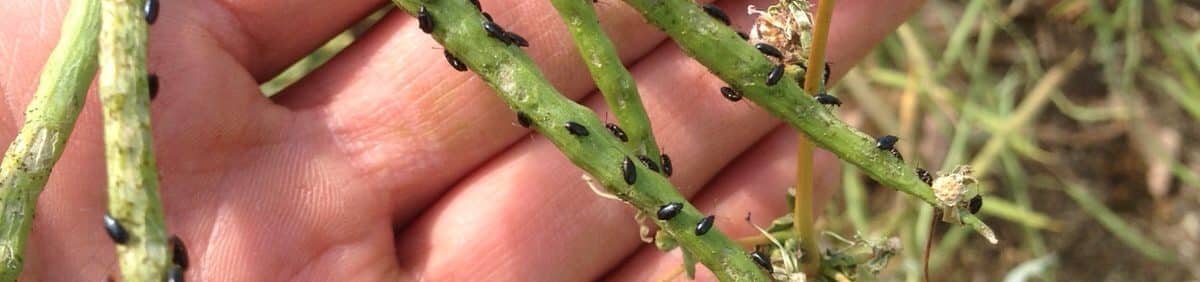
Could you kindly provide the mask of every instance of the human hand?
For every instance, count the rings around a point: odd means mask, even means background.
[[[190,281],[367,281],[416,280],[569,281],[598,279],[646,280],[679,266],[678,252],[662,253],[638,240],[631,208],[593,195],[579,176],[583,175],[546,139],[514,124],[514,115],[474,73],[459,73],[447,66],[437,43],[418,29],[414,18],[394,11],[328,64],[273,98],[263,98],[258,86],[386,1],[255,1],[164,1],[158,22],[150,30],[149,69],[160,76],[160,93],[151,104],[156,152],[162,179],[161,193],[169,232],[180,236],[190,249]],[[796,133],[748,101],[730,103],[716,91],[723,84],[622,2],[602,0],[597,11],[637,81],[660,146],[674,159],[674,182],[700,209],[718,216],[716,227],[734,238],[755,234],[740,218],[753,211],[757,225],[785,213],[784,193],[794,180]],[[99,103],[93,89],[65,151],[39,200],[22,281],[96,281],[116,272],[114,248],[101,227],[105,207],[105,175]],[[0,90],[8,104],[0,109],[0,131],[8,141],[17,133],[40,70],[55,42],[67,1],[0,1],[0,63]],[[547,1],[485,0],[482,6],[502,25],[525,36],[533,45],[526,50],[563,94],[603,112],[605,108],[561,21]],[[834,16],[829,55],[835,79],[918,7],[920,0],[901,1],[841,1]],[[829,154],[817,154],[817,193],[826,199],[836,179],[837,162]],[[743,1],[721,1],[737,29],[746,31],[751,23]]]

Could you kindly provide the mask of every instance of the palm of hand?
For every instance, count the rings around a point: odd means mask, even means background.
[[[475,74],[454,72],[442,58],[436,42],[418,30],[416,19],[394,11],[337,58],[271,100],[262,96],[257,86],[383,2],[374,1],[278,1],[167,2],[151,31],[150,70],[159,74],[162,87],[151,109],[168,229],[188,243],[192,265],[188,277],[200,281],[344,280],[349,281],[487,278],[498,280],[582,280],[606,276],[648,278],[678,265],[677,253],[663,254],[638,241],[630,209],[590,194],[576,169],[546,140],[515,125],[513,115]],[[736,236],[753,234],[741,220],[744,212],[754,212],[759,225],[784,212],[783,190],[793,178],[795,134],[751,104],[726,102],[715,90],[724,84],[688,58],[624,4],[603,1],[597,7],[612,37],[637,80],[661,146],[676,160],[674,183],[702,209],[718,215],[717,227]],[[103,152],[98,99],[93,91],[50,181],[40,198],[22,280],[92,281],[115,272],[113,249],[99,222],[105,208]],[[8,107],[0,107],[0,130],[9,141],[18,130],[42,63],[54,45],[65,6],[64,1],[0,1],[0,35],[16,43],[0,44],[0,61],[7,65],[0,82]],[[487,10],[506,28],[523,33],[534,45],[527,50],[563,94],[599,110],[604,107],[556,14],[545,1],[486,0],[483,7],[519,7]],[[832,49],[835,72],[851,65],[917,6],[909,3],[896,14],[881,14],[868,3],[843,3],[838,9],[831,43],[848,47]],[[725,10],[740,11],[746,2],[722,1]],[[733,11],[738,29],[745,29],[751,20]],[[832,164],[827,155],[817,161]]]

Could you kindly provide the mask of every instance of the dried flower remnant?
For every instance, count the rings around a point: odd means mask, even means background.
[[[966,165],[961,165],[952,170],[950,173],[943,174],[933,181],[932,189],[939,204],[938,208],[942,209],[943,219],[944,222],[959,224],[958,209],[964,207],[965,201],[969,186],[978,182],[972,175],[973,171],[971,167]]]
[[[812,15],[812,4],[807,0],[783,0],[778,3],[770,6],[765,10],[760,10],[752,5],[748,6],[748,15],[757,16],[751,29],[749,43],[754,44],[768,44],[783,52],[783,57],[779,59],[779,63],[794,65],[806,66],[807,58],[813,37],[812,30],[814,21]]]
[[[774,252],[764,250],[764,252],[760,253],[770,266],[766,267],[761,264],[758,258],[754,258],[752,253],[752,260],[767,270],[769,275],[776,281],[803,282],[808,280],[799,259],[802,255],[796,243],[796,239],[788,239],[788,241],[782,242],[766,230],[752,222],[749,213],[745,219],[746,223],[758,231],[765,238],[770,241],[775,248]],[[777,220],[768,228],[773,229],[780,227],[776,224],[784,224]],[[755,254],[760,252],[756,245]],[[782,263],[776,267],[775,261]],[[788,220],[787,225],[792,224]],[[790,220],[790,216],[785,218]]]

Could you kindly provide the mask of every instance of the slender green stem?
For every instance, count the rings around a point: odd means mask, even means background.
[[[496,91],[497,95],[516,112],[530,116],[531,126],[554,144],[576,165],[584,170],[610,193],[644,213],[653,215],[660,206],[670,202],[688,203],[662,175],[651,173],[641,162],[633,161],[637,177],[633,185],[626,185],[622,171],[623,160],[634,157],[635,153],[610,134],[606,134],[602,123],[591,110],[566,98],[556,91],[538,70],[535,64],[515,45],[509,46],[489,36],[482,26],[484,19],[468,1],[451,1],[423,2],[416,0],[392,0],[395,4],[414,15],[423,5],[434,23],[433,38],[477,74]],[[699,237],[693,233],[697,223],[704,215],[689,203],[676,217],[666,221],[656,220],[661,232],[669,235],[685,250],[710,269],[722,281],[763,281],[768,279],[737,244],[715,229]],[[572,135],[565,127],[569,122],[580,124],[590,133],[585,136]]]
[[[15,281],[23,267],[23,254],[30,230],[35,205],[39,195],[47,181],[52,168],[62,154],[65,144],[73,129],[96,71],[98,47],[96,43],[100,24],[100,8],[98,0],[73,0],[63,23],[59,41],[43,68],[37,91],[26,111],[26,121],[5,155],[0,167],[0,281]]]
[[[642,103],[633,77],[624,66],[611,40],[605,35],[591,2],[579,0],[552,0],[551,2],[565,22],[584,61],[620,125],[627,134],[629,139],[628,146],[638,153],[648,156],[658,164],[659,149],[653,136],[650,122]]]
[[[807,135],[815,144],[832,152],[844,160],[859,167],[867,175],[880,183],[916,197],[930,204],[936,205],[936,200],[929,186],[924,184],[915,174],[915,169],[885,151],[876,149],[874,138],[851,127],[838,119],[829,109],[817,103],[807,95],[795,83],[780,83],[769,87],[764,83],[772,65],[762,54],[744,42],[733,30],[707,15],[690,0],[624,0],[643,15],[647,21],[663,30],[687,53],[758,105]],[[970,213],[963,212],[964,221],[982,235],[991,235],[990,229]]]
[[[143,0],[104,0],[101,7],[102,19],[99,62],[101,70],[99,80],[104,126],[106,163],[108,176],[108,211],[128,232],[129,238],[126,243],[117,245],[117,254],[123,281],[159,281],[164,279],[170,260],[163,212],[158,193],[159,182],[154,155],[150,121],[146,65],[146,48],[148,28],[141,11]]]

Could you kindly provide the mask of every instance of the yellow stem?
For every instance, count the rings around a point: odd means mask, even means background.
[[[798,141],[797,178],[794,208],[794,228],[801,242],[802,257],[805,273],[811,277],[818,275],[821,261],[821,255],[816,240],[816,233],[814,229],[813,200],[813,172],[812,167],[813,145],[808,139],[801,135]],[[807,62],[809,71],[805,73],[805,92],[813,95],[819,92],[821,87],[824,87],[822,79],[824,70],[826,45],[835,0],[819,0],[816,21],[813,30],[814,36]]]
[[[799,141],[797,168],[797,181],[793,214],[794,218],[793,227],[801,242],[802,260],[806,274],[813,275],[819,270],[820,262],[820,252],[816,240],[816,233],[813,225],[814,217],[812,209],[813,205],[813,172],[812,167],[813,145],[805,136],[800,136]]]

